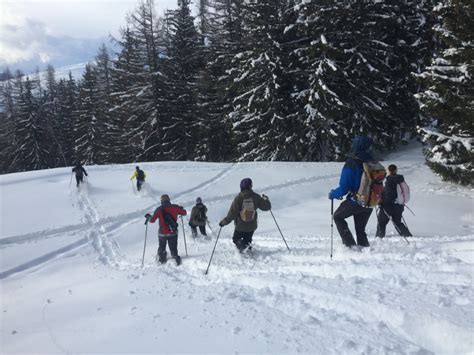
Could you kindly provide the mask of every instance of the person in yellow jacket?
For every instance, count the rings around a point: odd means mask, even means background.
[[[137,190],[140,191],[142,186],[145,181],[145,178],[146,176],[143,170],[140,170],[139,166],[136,166],[136,169],[130,180],[137,179]]]

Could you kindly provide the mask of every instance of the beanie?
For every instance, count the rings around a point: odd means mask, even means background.
[[[243,190],[248,190],[252,188],[252,180],[249,178],[245,178],[241,180],[240,185],[240,189]]]

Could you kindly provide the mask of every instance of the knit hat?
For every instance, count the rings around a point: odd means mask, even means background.
[[[169,195],[165,194],[163,194],[162,196],[161,194],[160,200],[161,202],[170,201],[170,199]]]
[[[202,200],[199,196],[196,200],[196,202],[197,204],[202,203]]]
[[[245,178],[241,180],[240,185],[240,189],[243,190],[248,190],[252,188],[252,180],[249,178]]]

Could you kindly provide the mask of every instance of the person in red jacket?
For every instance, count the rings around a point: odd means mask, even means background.
[[[161,195],[161,206],[156,209],[153,215],[147,214],[145,216],[150,223],[154,223],[159,218],[159,225],[158,234],[159,244],[157,257],[160,263],[166,263],[167,259],[166,246],[167,242],[172,256],[176,260],[177,265],[181,265],[181,258],[178,254],[177,246],[178,242],[178,226],[177,219],[178,215],[186,215],[187,211],[183,207],[173,204],[171,204],[169,195]]]

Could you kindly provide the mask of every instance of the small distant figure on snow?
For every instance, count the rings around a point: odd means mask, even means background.
[[[75,173],[76,183],[77,188],[79,188],[79,186],[82,182],[83,184],[84,176],[88,176],[87,172],[81,164],[79,161],[74,168],[72,170],[73,173]]]
[[[166,263],[167,259],[166,245],[168,244],[172,257],[176,260],[177,265],[181,265],[181,258],[178,254],[177,246],[178,242],[178,226],[177,219],[179,215],[186,215],[187,211],[182,207],[171,203],[170,198],[166,193],[160,197],[161,206],[156,209],[153,215],[147,214],[144,216],[150,223],[154,223],[159,218],[159,225],[158,234],[159,244],[157,256],[160,263]]]
[[[206,230],[207,214],[208,209],[202,202],[202,200],[199,196],[196,200],[196,205],[192,209],[189,224],[192,230],[193,236],[194,238],[197,237],[197,227],[199,227],[200,232],[203,236],[207,236]]]
[[[268,212],[271,208],[271,204],[267,196],[264,195],[260,196],[252,190],[252,180],[249,178],[245,178],[240,183],[241,192],[235,197],[232,203],[227,215],[219,224],[220,228],[234,221],[235,227],[233,237],[233,241],[237,248],[241,253],[246,249],[251,250],[252,237],[257,227],[257,208]]]
[[[390,219],[392,219],[392,223],[399,234],[404,237],[411,237],[412,235],[405,224],[402,221],[402,215],[405,203],[408,202],[409,194],[409,190],[408,186],[405,182],[403,175],[397,174],[397,166],[393,164],[388,166],[389,174],[386,180],[379,212],[376,237],[382,238],[385,237],[386,227]]]
[[[140,191],[145,181],[146,175],[143,170],[140,169],[139,166],[136,166],[136,169],[130,180],[132,180],[136,178],[137,180],[136,185],[137,183],[137,191]]]

